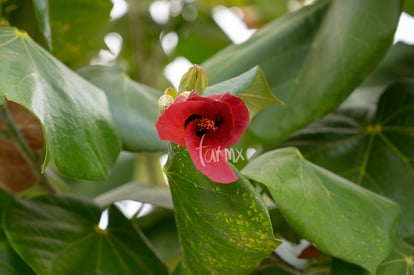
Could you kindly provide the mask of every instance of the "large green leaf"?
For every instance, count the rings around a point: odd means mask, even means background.
[[[260,195],[251,184],[244,177],[236,182],[226,185],[218,184],[210,181],[202,174],[196,170],[185,148],[172,145],[170,152],[169,159],[165,168],[171,190],[176,216],[177,226],[183,253],[183,261],[184,267],[189,274],[245,274],[253,269],[271,252],[278,246],[278,242],[274,239],[270,221],[266,207]]]
[[[402,210],[400,233],[403,237],[414,236],[414,165],[414,79],[398,81],[389,86],[380,99],[375,113],[370,109],[344,109],[330,115],[293,136],[282,145],[297,146],[307,159],[355,182],[390,198],[399,203]]]
[[[110,13],[112,6],[111,1],[107,0],[98,1],[94,0],[49,0],[49,11],[50,23],[52,31],[52,52],[59,60],[71,67],[79,67],[89,64],[92,57],[97,56],[100,49],[105,47],[104,38],[106,34],[107,26],[110,20]]]
[[[120,150],[120,142],[113,125],[106,96],[101,90],[86,81],[70,70],[40,47],[25,33],[13,28],[0,28],[0,104],[4,97],[23,106],[35,114],[42,124],[47,148],[47,158],[44,164],[45,167],[49,159],[53,160],[59,170],[64,174],[70,177],[90,179],[102,179],[106,177]]]
[[[91,202],[74,197],[46,196],[31,201],[13,200],[6,209],[3,220],[6,234],[12,245],[21,257],[39,274],[156,274],[167,274],[166,268],[149,247],[145,238],[141,232],[129,222],[117,208],[113,206],[109,208],[109,223],[106,229],[99,229],[98,224],[101,214],[101,210]]]
[[[0,188],[0,274],[5,275],[16,275],[23,274],[28,275],[35,274],[21,258],[17,254],[13,249],[7,239],[3,229],[3,216],[4,210],[9,202],[12,198],[10,194],[6,193],[3,189]]]
[[[166,150],[166,144],[160,140],[155,128],[155,123],[159,116],[158,103],[158,99],[162,94],[161,92],[142,84],[133,81],[118,67],[113,67],[93,66],[81,70],[80,74],[87,79],[105,91],[110,103],[110,107],[119,133],[122,139],[124,149],[131,151],[159,151]]]
[[[374,67],[380,60],[391,44],[400,13],[401,1],[377,0],[347,0],[321,0],[312,5],[286,15],[262,28],[249,40],[242,44],[230,46],[206,61],[203,65],[212,84],[227,79],[258,65],[262,68],[275,95],[281,98],[285,105],[268,108],[256,116],[251,125],[253,132],[268,144],[274,144],[283,137],[304,126],[332,110],[342,102]]]
[[[242,172],[250,178],[261,183],[266,186],[281,212],[293,229],[311,242],[320,250],[330,255],[361,266],[372,272],[377,266],[391,251],[396,231],[399,214],[399,207],[395,203],[368,190],[358,186],[328,171],[305,160],[297,149],[291,148],[284,148],[267,153],[259,157],[247,165]]]
[[[250,117],[253,118],[257,112],[271,105],[281,104],[281,101],[276,98],[272,93],[264,74],[260,67],[256,66],[250,70],[240,75],[208,87],[205,92],[206,95],[223,93],[224,92],[229,92],[243,99],[249,109]]]

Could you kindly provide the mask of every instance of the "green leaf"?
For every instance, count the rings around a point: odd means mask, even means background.
[[[257,115],[250,126],[254,133],[269,145],[274,145],[278,140],[299,129],[337,107],[378,63],[391,44],[400,13],[401,1],[377,0],[351,0],[347,1],[337,0],[321,0],[296,12],[290,13],[270,23],[261,29],[245,43],[230,46],[212,57],[202,64],[209,78],[210,83],[216,83],[235,76],[257,65],[262,68],[273,92],[286,104],[281,107],[277,106],[268,108]]]
[[[0,229],[0,274],[5,275],[17,275],[21,274],[30,275],[35,274],[27,265],[14,251],[11,247],[6,238]]]
[[[47,150],[47,157],[44,163],[45,168],[49,159],[53,160],[60,172],[69,177],[89,179],[93,180],[102,179],[106,177],[120,150],[120,142],[115,130],[105,94],[99,89],[83,79],[70,70],[40,47],[25,33],[13,28],[0,28],[0,98],[4,97],[23,106],[35,114],[42,124]]]
[[[139,201],[145,203],[149,203],[153,205],[159,206],[170,209],[173,209],[173,206],[170,192],[168,188],[157,187],[152,185],[134,182],[129,182],[100,195],[95,198],[95,202],[99,205],[103,206],[107,205],[116,201],[127,200],[132,200]]]
[[[230,79],[208,87],[205,93],[206,96],[212,94],[218,94],[226,92],[229,92],[234,95],[238,96],[243,99],[249,109],[250,117],[253,118],[257,112],[271,105],[282,104],[282,102],[273,95],[269,87],[268,83],[264,74],[260,67],[257,66],[240,75]]]
[[[50,28],[48,12],[48,5],[49,4],[45,5],[44,0],[16,0],[14,1],[8,1],[5,7],[5,17],[9,20],[10,26],[17,27],[18,29],[23,30],[29,34],[32,39],[36,41],[40,46],[50,48],[51,37]],[[7,23],[6,26],[9,26]]]
[[[145,85],[136,82],[131,79],[117,67],[92,66],[81,70],[80,74],[87,79],[105,91],[110,103],[110,107],[117,127],[118,132],[122,139],[124,149],[131,151],[166,151],[166,144],[160,140],[155,128],[155,123],[159,116],[158,104],[158,100],[162,93]]]
[[[270,221],[266,207],[260,195],[245,178],[241,178],[236,182],[227,185],[219,184],[209,181],[204,175],[197,171],[192,162],[186,149],[172,144],[172,148],[165,168],[172,194],[176,217],[178,231],[183,252],[183,264],[186,271],[190,274],[245,274],[253,269],[271,252],[278,246],[279,242],[274,239]]]
[[[411,15],[414,15],[414,1],[410,0],[404,0],[403,10]]]
[[[109,176],[103,181],[93,181],[95,182],[80,180],[76,180],[70,179],[63,177],[57,173],[52,174],[53,170],[51,169],[48,170],[48,174],[49,178],[57,179],[55,180],[63,185],[60,191],[68,192],[74,194],[91,198],[94,198],[99,195],[110,190],[115,189],[119,186],[134,179],[136,171],[137,162],[135,154],[130,154],[126,152],[122,152],[116,162],[111,169]],[[109,206],[113,201],[105,205]]]
[[[399,42],[393,46],[373,73],[369,75],[364,84],[367,85],[382,85],[389,84],[393,81],[402,78],[414,77],[414,67],[411,65],[414,64],[414,45],[410,45]]]
[[[5,275],[17,275],[21,274],[30,275],[35,274],[30,268],[17,254],[13,249],[7,239],[2,229],[0,229],[0,274]]]
[[[329,115],[322,120],[301,131],[281,145],[287,146],[297,146],[307,159],[376,192],[388,197],[399,203],[402,213],[399,233],[404,237],[414,236],[414,183],[414,78],[395,82],[387,88],[380,99],[375,113],[370,109],[348,108]]]
[[[40,29],[50,49],[51,47],[52,49],[52,37],[51,28],[49,20],[49,0],[33,0],[35,13]]]
[[[90,0],[53,0],[49,1],[50,21],[52,31],[53,47],[52,53],[61,61],[71,67],[77,68],[89,64],[92,57],[97,56],[100,49],[105,47],[104,40],[107,30],[107,25],[110,20],[110,12],[113,5],[109,0],[102,1]]]
[[[149,247],[142,233],[126,219],[114,205],[109,208],[109,223],[107,228],[103,230],[97,226],[102,212],[97,206],[88,201],[73,197],[53,196],[44,196],[31,201],[15,200],[10,203],[5,212],[4,221],[6,235],[19,255],[39,274],[158,274],[167,274],[166,268]]]
[[[376,274],[380,275],[399,274],[412,275],[414,274],[414,247],[400,239],[401,240],[397,240],[396,244],[392,252],[379,266]]]
[[[4,210],[9,202],[12,198],[12,196],[0,188],[0,274],[7,275],[16,275],[23,274],[27,275],[36,274],[28,266],[17,254],[11,246],[5,235],[3,228],[3,216]]]
[[[146,215],[140,215],[138,212],[138,218],[132,219],[142,230],[151,242],[152,246],[156,249],[157,253],[166,265],[170,271],[174,270],[181,260],[181,248],[179,240],[175,221],[174,212],[172,209],[167,209],[155,207]]]
[[[372,272],[377,266],[391,252],[399,215],[399,208],[395,203],[368,190],[358,186],[328,171],[305,160],[297,149],[291,148],[285,148],[266,153],[249,163],[242,171],[244,175],[266,186],[281,212],[293,229],[316,246],[320,250],[330,255],[361,266]]]

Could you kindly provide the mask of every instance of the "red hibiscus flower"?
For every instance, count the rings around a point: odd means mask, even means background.
[[[156,123],[156,127],[161,140],[168,140],[182,146],[186,147],[197,169],[213,181],[220,183],[230,183],[237,180],[237,176],[227,161],[231,155],[227,148],[233,145],[238,141],[245,131],[248,125],[249,119],[249,113],[247,107],[241,99],[230,94],[231,93],[212,95],[205,97],[200,97],[195,90],[187,97],[179,95],[176,99],[160,117]]]

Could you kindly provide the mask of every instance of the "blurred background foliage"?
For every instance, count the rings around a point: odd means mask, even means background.
[[[133,80],[162,91],[172,84],[166,76],[180,77],[191,63],[199,64],[227,46],[235,43],[223,30],[220,24],[226,24],[231,28],[241,23],[243,32],[254,31],[270,21],[287,13],[299,9],[306,4],[304,0],[244,0],[210,1],[169,0],[153,1],[149,0],[129,1],[120,0],[108,1],[82,0],[50,0],[47,9],[39,10],[41,1],[13,0],[2,0],[2,25],[11,25],[26,30],[37,43],[48,49],[56,57],[74,70],[82,69],[81,73],[85,74],[84,68],[92,64],[116,65]],[[125,182],[136,181],[165,186],[161,177],[153,178],[154,173],[159,175],[159,153],[140,153],[134,154],[123,152],[111,175],[105,182],[91,182],[85,185],[83,181],[66,179],[52,168],[48,170],[49,176],[61,189],[94,197]],[[224,9],[234,15],[240,22],[231,21],[220,23],[215,19],[218,11]],[[181,61],[181,66],[173,66],[176,60]]]
[[[88,66],[92,64],[116,65],[131,79],[160,91],[172,85],[166,75],[170,71],[179,70],[173,74],[176,78],[182,75],[190,63],[200,64],[220,50],[234,43],[219,25],[214,16],[220,10],[231,12],[239,21],[245,31],[258,29],[270,21],[291,11],[299,9],[306,3],[302,0],[229,0],[225,1],[191,0],[127,0],[102,1],[90,0],[52,0],[48,1],[36,0],[0,0],[0,26],[15,26],[26,31],[39,44],[72,69],[88,76]],[[61,192],[72,193],[92,199],[104,208],[114,201],[128,199],[118,204],[140,227],[160,254],[161,258],[171,270],[179,262],[181,255],[172,208],[171,196],[164,183],[161,172],[160,159],[163,153],[134,153],[123,151],[112,170],[107,180],[96,182],[72,179],[62,176],[51,163],[46,172],[47,180]],[[13,190],[23,196],[34,196],[34,190],[28,189],[36,180],[29,168],[24,166],[17,174],[22,177],[20,187],[13,178]],[[177,60],[184,60],[184,68],[170,66]],[[36,125],[37,139],[41,139],[40,125]],[[20,165],[25,166],[24,159],[18,159],[14,166]],[[12,181],[1,174],[0,179],[5,183]],[[231,29],[235,23],[232,21],[226,23]],[[131,200],[141,201],[142,205]],[[27,268],[23,264],[20,270]]]
[[[26,30],[35,41],[47,49],[56,57],[84,77],[93,82],[93,71],[88,71],[91,64],[115,65],[125,74],[126,84],[135,81],[151,87],[155,98],[167,87],[173,85],[169,80],[183,74],[183,68],[175,65],[180,62],[186,65],[193,63],[200,64],[223,48],[241,41],[234,41],[223,29],[220,24],[228,25],[233,28],[232,22],[219,23],[216,14],[225,11],[230,12],[239,19],[247,32],[259,29],[267,23],[290,12],[297,10],[314,1],[296,0],[162,0],[116,0],[110,1],[82,0],[48,0],[48,9],[42,10],[41,0],[0,0],[0,26],[12,25]],[[160,163],[163,153],[155,152],[132,152],[122,151],[108,178],[101,182],[90,182],[66,178],[57,172],[52,165],[45,171],[49,181],[60,191],[76,194],[93,199],[99,206],[106,207],[114,201],[128,200],[117,204],[126,212],[131,211],[132,222],[137,224],[150,240],[171,271],[180,260],[180,250],[169,191],[166,187],[162,176]],[[395,79],[414,76],[413,65],[413,47],[400,43],[394,46],[377,69],[356,90],[343,106],[373,105],[385,86]],[[291,266],[272,254],[258,270],[264,272],[259,274],[293,274]],[[271,217],[274,225],[284,237],[298,244],[300,239],[276,210],[271,210]],[[314,262],[309,271],[322,274],[327,270],[318,266],[330,260],[325,256],[306,256]],[[350,270],[356,274],[364,274],[359,268],[334,258],[331,265],[341,270]],[[414,16],[414,1],[405,0],[403,10]],[[111,83],[115,89],[122,89],[119,83]],[[13,191],[19,192],[27,188],[26,182],[24,186]],[[256,137],[245,135],[245,141]],[[284,142],[297,145],[292,139]],[[19,170],[21,174],[32,173],[27,171]],[[24,160],[17,160],[17,164],[24,163]],[[143,204],[137,204],[131,200],[139,201]],[[412,253],[411,246],[406,254]],[[38,140],[41,133],[36,133]]]
[[[191,1],[186,0],[156,1],[145,0],[135,1],[114,0],[113,4],[109,1],[80,0],[72,1],[55,0],[49,1],[50,30],[45,25],[35,24],[37,12],[32,1],[22,0],[3,0],[3,19],[8,19],[11,25],[24,29],[40,44],[51,49],[52,53],[59,59],[75,70],[89,64],[92,59],[98,62],[107,62],[120,64],[132,79],[163,90],[168,84],[163,74],[165,67],[177,57],[184,57],[192,63],[199,64],[218,51],[233,42],[222,30],[213,17],[219,8],[227,8],[242,20],[246,28],[251,29],[259,28],[268,22],[290,11],[296,10],[305,4],[305,0],[253,0],[209,1],[205,0]],[[98,57],[101,50],[101,58]]]

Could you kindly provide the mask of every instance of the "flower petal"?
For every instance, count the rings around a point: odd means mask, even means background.
[[[231,145],[227,145],[227,147],[236,144],[246,130],[248,126],[250,119],[249,112],[244,102],[239,98],[234,96],[229,93],[223,94],[217,94],[209,96],[209,98],[217,100],[224,103],[228,104],[231,109],[231,111],[233,118],[233,124],[234,129],[232,137],[228,139],[226,143]]]
[[[188,150],[191,158],[197,169],[205,175],[211,180],[215,182],[226,184],[231,183],[239,179],[228,162],[229,153],[226,148],[220,147],[216,147],[209,145],[203,144],[204,138],[199,138],[195,133],[194,129],[195,125],[195,121],[191,121],[185,131],[186,133],[185,137]]]
[[[177,103],[173,103],[160,117],[157,121],[156,126],[159,136],[161,140],[168,140],[182,146],[186,146],[184,137],[185,133],[185,122],[191,115],[198,114],[202,111],[206,112],[211,109],[211,102],[199,101],[185,101]]]
[[[181,146],[186,146],[184,136],[185,126],[189,117],[196,115],[213,120],[218,116],[222,117],[224,123],[213,133],[209,133],[206,141],[210,144],[222,144],[223,147],[227,147],[232,145],[236,142],[231,143],[227,142],[234,139],[233,115],[230,106],[226,103],[221,102],[210,98],[200,97],[194,92],[185,100],[179,96],[175,102],[166,110],[162,114],[156,123],[156,127],[161,140],[169,140]]]
[[[204,97],[199,96],[195,90],[188,97],[180,96],[162,114],[156,123],[156,127],[159,135],[162,140],[169,140],[181,146],[187,147],[193,162],[198,170],[204,174],[211,180],[220,183],[230,183],[239,179],[228,162],[228,160],[231,155],[227,148],[233,145],[238,141],[245,131],[249,122],[249,112],[243,101],[229,93]],[[214,125],[205,130],[200,130],[200,121],[201,118],[207,121],[214,121]]]

